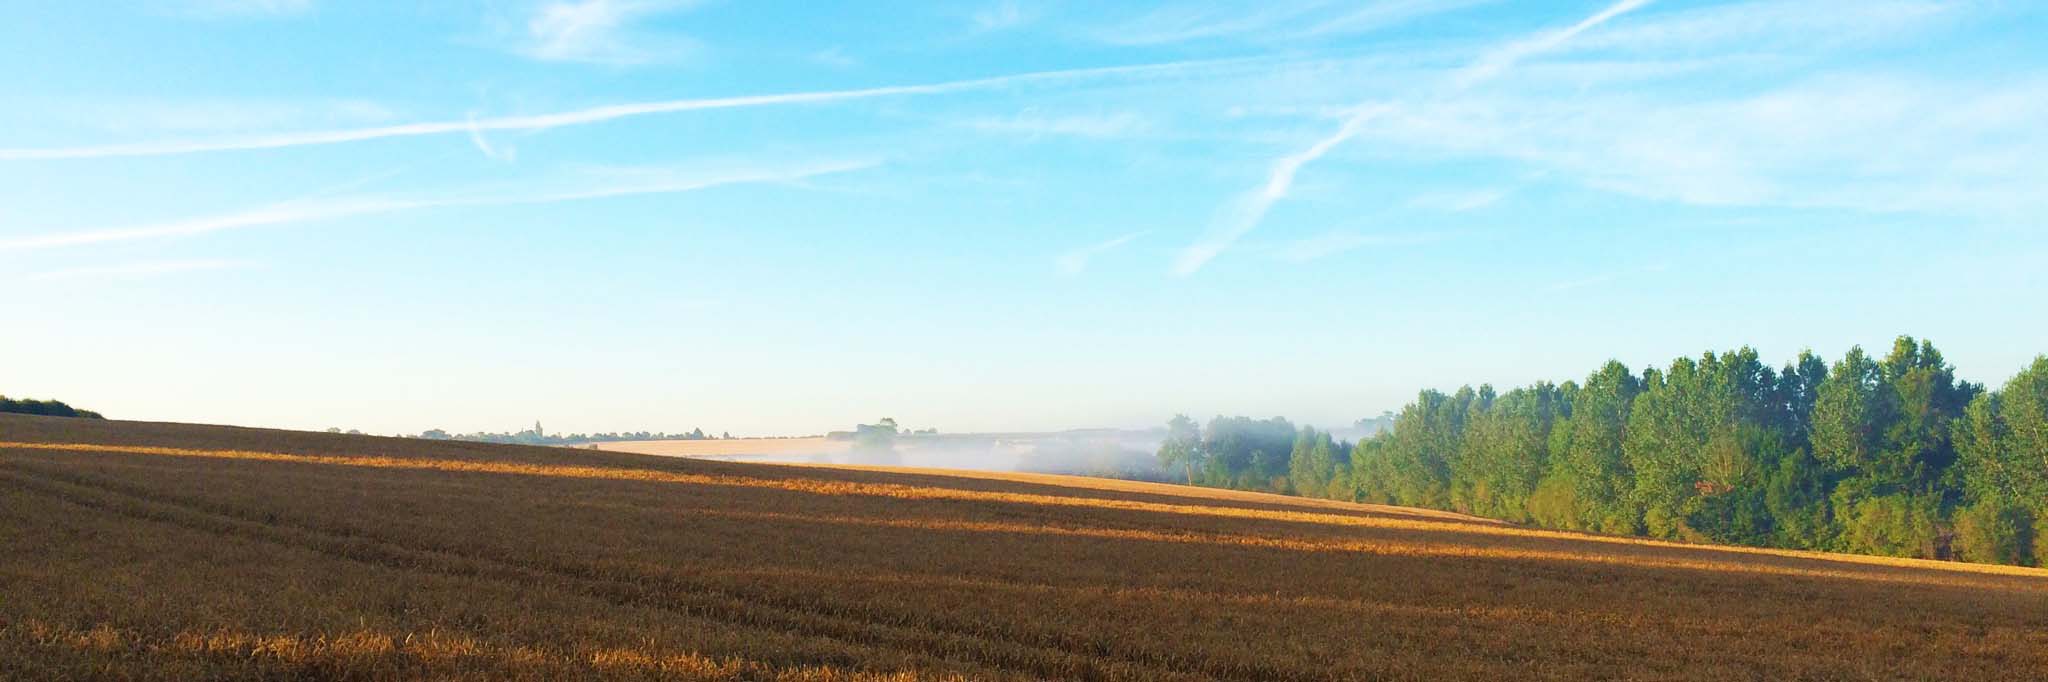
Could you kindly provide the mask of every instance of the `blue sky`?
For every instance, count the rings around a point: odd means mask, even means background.
[[[1966,378],[1997,384],[2048,345],[2048,15],[2034,3],[1879,0],[1784,2],[1389,0],[1143,4],[1021,0],[938,4],[618,0],[364,4],[314,0],[13,3],[0,27],[0,301],[0,392],[68,400],[118,417],[391,432],[517,428],[539,417],[555,430],[690,429],[756,434],[816,433],[884,415],[949,431],[1154,425],[1174,413],[1280,415],[1329,426],[1401,406],[1418,388],[1578,378],[1609,357],[1637,366],[1749,343],[1779,362],[1807,347],[1831,356],[1905,332],[1934,339]]]

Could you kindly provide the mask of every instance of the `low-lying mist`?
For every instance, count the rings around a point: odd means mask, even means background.
[[[942,434],[929,431],[899,431],[891,419],[879,425],[861,425],[854,431],[835,432],[823,437],[713,440],[684,444],[673,441],[607,444],[603,448],[655,454],[736,461],[891,466],[1076,475],[1163,482],[1186,482],[1193,475],[1182,469],[1169,467],[1158,457],[1168,429],[1079,429],[1051,432]],[[1346,442],[1366,438],[1390,425],[1391,414],[1331,431],[1330,435]],[[1271,454],[1286,457],[1284,448]],[[1290,438],[1294,427],[1286,427]]]
[[[804,439],[800,442],[772,439],[730,441],[724,452],[684,455],[704,458],[737,461],[892,466],[1081,475],[1161,481],[1170,479],[1155,455],[1165,435],[1161,430],[1126,430],[1094,429],[1044,433],[986,434],[901,434],[885,442],[863,442],[857,435],[837,433],[825,438]]]

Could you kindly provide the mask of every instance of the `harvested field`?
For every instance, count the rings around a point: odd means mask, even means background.
[[[0,415],[0,644],[0,677],[15,679],[861,679],[1313,680],[1384,679],[2042,679],[2048,676],[2048,570],[1688,545],[1525,529],[1447,513],[1169,486],[1048,476],[734,463],[589,451],[213,427]]]

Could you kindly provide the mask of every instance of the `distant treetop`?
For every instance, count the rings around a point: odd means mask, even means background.
[[[98,419],[105,419],[102,415],[94,411],[77,409],[57,400],[10,399],[0,394],[0,413],[14,413],[47,416]]]
[[[656,440],[707,440],[720,438],[708,435],[700,428],[695,428],[688,432],[672,433],[643,431],[587,434],[552,434],[544,431],[540,422],[536,421],[532,429],[503,433],[479,432],[464,434],[454,434],[442,429],[431,429],[418,434],[418,438],[433,440],[449,440],[509,444],[538,445],[571,445],[600,442]],[[721,437],[730,438],[729,432]]]

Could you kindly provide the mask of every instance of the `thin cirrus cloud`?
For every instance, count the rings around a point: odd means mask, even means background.
[[[1363,132],[1367,124],[1393,110],[1392,104],[1363,103],[1346,117],[1338,130],[1301,150],[1278,158],[1272,164],[1265,184],[1225,206],[1220,217],[1202,237],[1182,250],[1171,268],[1174,274],[1184,276],[1195,273],[1257,227],[1274,204],[1288,196],[1296,176],[1302,167]],[[1522,60],[1543,52],[1556,49],[1585,31],[1647,4],[1651,0],[1622,0],[1568,27],[1509,43],[1486,54],[1455,76],[1452,85],[1453,91],[1463,90],[1497,77]]]
[[[1250,12],[1232,12],[1213,7],[1197,7],[1190,5],[1173,5],[1155,10],[1127,21],[1095,31],[1094,37],[1107,44],[1140,46],[1166,44],[1243,35],[1272,30],[1316,11],[1318,3],[1274,3],[1261,6]]]
[[[1234,40],[1261,42],[1353,35],[1495,2],[1499,0],[1380,0],[1363,4],[1324,0],[1298,1],[1290,2],[1260,2],[1246,8],[1182,5],[1169,5],[1089,32],[1090,36],[1101,43],[1130,46],[1151,46],[1206,40]]]
[[[1567,100],[1511,90],[1447,105],[1417,106],[1386,119],[1371,132],[1373,142],[1436,154],[1504,158],[1600,191],[1689,205],[1818,208],[2009,218],[2041,215],[2048,200],[2038,189],[2048,175],[2034,160],[2048,153],[2048,133],[2037,122],[2048,116],[2048,79],[2010,80],[1937,79],[1911,75],[1860,75],[1799,80],[1759,92],[1673,102],[1646,101],[1632,88],[1584,91]]]
[[[749,169],[706,174],[664,169],[617,169],[585,173],[604,183],[549,191],[510,191],[425,197],[364,196],[286,201],[244,211],[165,222],[109,228],[44,234],[0,241],[0,251],[34,250],[196,235],[238,229],[311,222],[433,208],[546,204],[626,196],[690,192],[737,184],[788,183],[825,175],[869,169],[880,164],[872,161],[834,161],[787,168]]]
[[[996,31],[1019,27],[1029,22],[1031,18],[1015,0],[1002,0],[974,13],[970,18],[973,27],[980,32]]]
[[[206,17],[234,17],[287,16],[307,13],[314,8],[314,0],[189,0],[181,5],[183,10],[188,14]]]
[[[1661,263],[1655,263],[1640,267],[1611,271],[1555,283],[1546,289],[1547,292],[1554,293],[1578,290],[1605,285],[1627,278],[1649,274],[1663,273],[1669,269],[1668,265]]]
[[[1937,76],[1893,65],[1852,67],[1799,76],[1787,66],[1832,57],[1844,48],[1887,39],[1900,46],[1918,45],[1951,26],[1986,20],[1982,5],[1904,0],[1820,1],[1808,3],[1744,3],[1680,9],[1588,31],[1553,47],[1578,58],[1517,66],[1514,79],[1498,81],[1481,91],[1410,102],[1376,121],[1361,137],[1384,155],[1494,159],[1601,192],[1694,206],[1842,209],[1864,212],[1913,212],[1956,219],[2025,220],[2048,210],[2045,167],[2032,161],[2047,154],[2048,81],[2035,72]],[[1489,197],[1448,192],[1415,197],[1408,206],[1455,212]],[[1700,87],[1675,77],[1703,73],[1737,88]]]
[[[180,273],[234,269],[249,267],[249,263],[231,260],[185,260],[132,263],[114,265],[81,267],[41,272],[28,275],[25,279],[37,281],[94,279],[130,279],[152,277]]]
[[[1303,150],[1280,157],[1273,163],[1266,183],[1258,189],[1239,198],[1224,209],[1224,216],[1202,239],[1182,250],[1174,265],[1173,272],[1179,275],[1192,275],[1255,228],[1274,204],[1287,196],[1299,171],[1304,165],[1321,157],[1342,142],[1355,136],[1373,119],[1387,112],[1391,107],[1387,105],[1365,106],[1351,114],[1336,133],[1320,140]]]
[[[1963,10],[1972,3],[1922,0],[1805,0],[1801,2],[1736,2],[1673,11],[1655,21],[1607,31],[1573,41],[1570,51],[1679,51],[1737,45],[1744,51],[1804,51],[1928,28],[1946,19],[1971,14]]]
[[[484,132],[537,130],[602,123],[632,117],[693,111],[823,103],[887,97],[946,94],[1027,84],[1082,79],[1161,75],[1196,69],[1227,69],[1281,61],[1270,56],[1167,62],[1149,64],[1018,73],[982,78],[923,84],[711,98],[680,99],[593,107],[545,114],[480,118],[249,136],[207,140],[188,140],[46,148],[0,148],[0,160],[53,160],[137,157],[326,145],[403,137],[445,135],[476,135]]]
[[[1055,270],[1060,274],[1070,276],[1077,275],[1085,271],[1093,259],[1123,246],[1145,235],[1147,233],[1142,231],[1124,235],[1101,242],[1074,249],[1059,255],[1054,262]]]
[[[1443,235],[1432,233],[1365,234],[1349,230],[1333,230],[1321,234],[1283,244],[1273,250],[1273,257],[1283,261],[1293,263],[1305,263],[1371,246],[1391,246],[1423,244],[1441,239]]]
[[[1527,39],[1509,43],[1493,51],[1456,76],[1456,89],[1465,89],[1494,78],[1530,56],[1558,49],[1581,34],[1618,16],[1648,5],[1652,0],[1621,0],[1565,29],[1542,33]]]
[[[966,121],[965,126],[976,131],[1033,136],[1069,136],[1091,138],[1120,138],[1144,132],[1151,127],[1149,119],[1135,112],[1121,112],[1110,114],[1049,115],[1028,110],[1008,117],[981,117]]]
[[[469,139],[474,147],[487,157],[493,160],[510,162],[516,160],[516,148],[499,144],[493,144],[489,139],[486,133],[477,125],[474,117],[471,117],[468,131]]]
[[[1457,213],[1472,211],[1491,206],[1511,194],[1514,190],[1508,187],[1498,187],[1464,190],[1430,192],[1416,195],[1406,203],[1411,208]]]
[[[1495,3],[1500,0],[1384,0],[1334,16],[1327,17],[1298,31],[1297,35],[1304,37],[1351,34],[1385,28],[1431,15],[1442,14]]]
[[[148,135],[218,135],[250,130],[314,127],[361,126],[384,124],[399,119],[398,113],[383,103],[359,98],[261,96],[161,96],[98,93],[56,96],[24,94],[10,99],[15,113],[36,122],[38,127],[60,128],[86,134]]]
[[[515,43],[515,51],[535,60],[620,65],[648,64],[680,58],[696,48],[696,42],[683,36],[655,33],[638,26],[644,19],[690,8],[695,2],[672,0],[565,0],[541,4],[524,23],[524,32]]]

